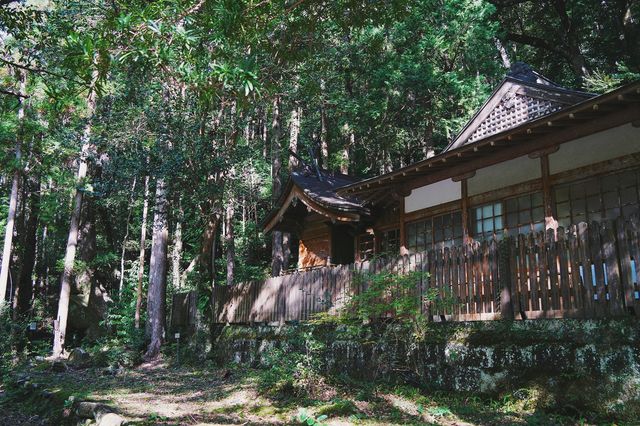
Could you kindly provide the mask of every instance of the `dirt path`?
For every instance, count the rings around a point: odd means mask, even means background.
[[[482,401],[426,396],[407,388],[386,389],[376,388],[364,396],[365,387],[356,384],[335,388],[330,401],[274,396],[260,389],[260,371],[248,369],[184,368],[177,368],[161,363],[142,365],[134,369],[114,371],[102,368],[93,368],[55,372],[45,366],[38,366],[29,371],[30,381],[38,384],[38,389],[46,389],[58,395],[61,402],[72,396],[77,400],[90,400],[108,404],[134,425],[268,425],[301,424],[297,420],[301,409],[312,417],[321,419],[323,425],[433,425],[456,426],[491,425],[524,425],[535,419],[537,424],[576,424],[571,421],[556,422],[526,410],[510,412],[499,406],[490,407]],[[3,404],[0,389],[0,425],[34,425],[59,424],[44,421],[38,414],[43,414],[42,409],[33,403],[14,398],[12,404]],[[56,409],[58,413],[62,411],[60,402]]]

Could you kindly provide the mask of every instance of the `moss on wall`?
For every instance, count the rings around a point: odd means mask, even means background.
[[[640,410],[640,324],[631,320],[539,320],[535,321],[448,323],[431,323],[421,336],[416,336],[412,328],[401,323],[353,324],[335,323],[313,324],[290,324],[277,327],[260,325],[247,326],[235,325],[221,327],[214,345],[214,355],[221,362],[236,362],[259,366],[268,352],[275,348],[303,352],[311,339],[322,349],[316,354],[327,374],[344,375],[359,379],[407,383],[427,389],[493,393],[519,389],[534,389],[544,404],[556,405],[568,410]]]

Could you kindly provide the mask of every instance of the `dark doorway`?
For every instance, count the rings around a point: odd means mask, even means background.
[[[350,264],[354,262],[354,231],[352,227],[348,225],[334,225],[332,228],[331,251],[331,263],[336,264]]]

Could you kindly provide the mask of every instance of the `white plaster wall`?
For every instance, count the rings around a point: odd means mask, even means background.
[[[461,183],[452,181],[450,178],[436,183],[413,189],[410,195],[405,198],[405,212],[408,213],[422,209],[461,199]]]
[[[636,128],[629,124],[610,129],[565,143],[561,145],[558,151],[549,156],[550,168],[550,173],[553,174],[581,167],[630,154],[640,152],[640,128]]]
[[[523,156],[508,161],[477,170],[475,176],[468,180],[468,194],[471,196],[512,185],[524,182],[541,177],[541,166],[539,158],[532,159],[527,156]]]

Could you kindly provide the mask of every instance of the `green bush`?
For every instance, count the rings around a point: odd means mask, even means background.
[[[301,398],[316,396],[322,389],[324,385],[324,379],[321,374],[323,368],[321,352],[325,349],[325,345],[313,337],[312,332],[301,332],[297,330],[289,331],[281,346],[272,348],[264,353],[262,361],[265,368],[260,375],[259,385],[261,390],[274,396],[293,396]]]

